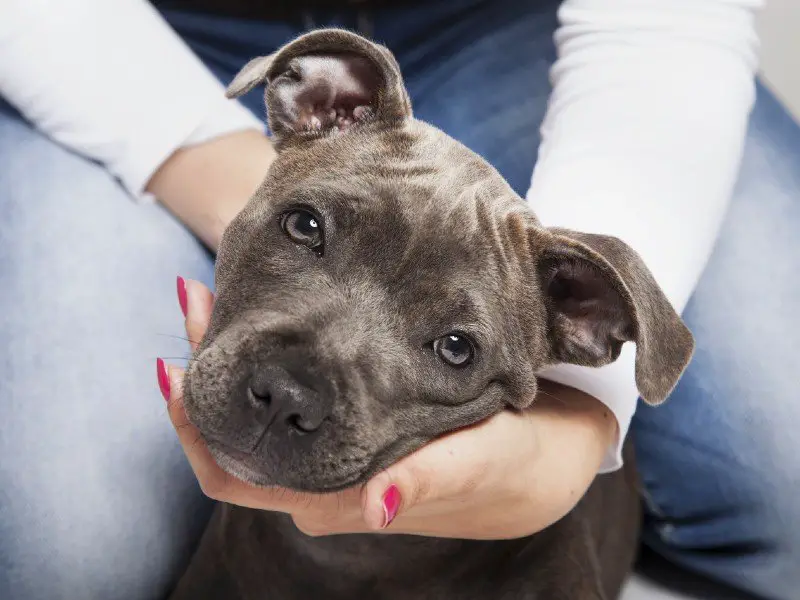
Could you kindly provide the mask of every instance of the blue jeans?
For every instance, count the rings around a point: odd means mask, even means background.
[[[154,381],[154,358],[187,356],[174,289],[177,273],[212,283],[212,257],[160,206],[135,205],[102,168],[67,151],[37,133],[6,105],[0,105],[0,410],[0,598],[27,600],[152,600],[161,598],[185,565],[210,512],[177,445]],[[769,599],[796,599],[800,583],[800,444],[793,433],[800,416],[795,387],[800,364],[792,349],[798,336],[800,223],[800,130],[766,91],[760,88],[738,189],[714,255],[685,315],[698,340],[697,356],[669,403],[657,409],[640,408],[633,427],[646,494],[646,544],[682,565]],[[387,44],[399,58],[418,117],[432,122],[485,156],[524,195],[536,157],[539,127],[549,91],[547,71],[554,58],[555,3],[519,1],[448,0],[418,9],[381,10],[368,16],[375,38]],[[172,24],[217,75],[226,82],[250,57],[266,54],[302,31],[303,22],[248,22],[187,13],[167,13]],[[355,12],[312,13],[313,25],[358,26]],[[264,113],[260,92],[243,99],[258,114]]]

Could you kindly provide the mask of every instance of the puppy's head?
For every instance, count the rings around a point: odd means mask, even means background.
[[[200,429],[218,463],[229,472],[253,483],[313,491],[333,490],[358,483],[440,434],[476,422],[507,407],[524,408],[535,398],[537,370],[556,361],[598,366],[615,360],[624,341],[637,343],[637,384],[645,400],[657,404],[669,393],[691,356],[692,338],[637,255],[619,239],[544,228],[491,165],[440,131],[414,119],[396,62],[386,49],[345,31],[325,30],[303,36],[271,56],[250,62],[228,88],[232,97],[266,82],[266,103],[278,156],[257,193],[224,234],[217,261],[217,298],[210,327],[188,372],[184,400],[189,418]]]

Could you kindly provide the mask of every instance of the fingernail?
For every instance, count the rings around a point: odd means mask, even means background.
[[[180,276],[177,277],[177,293],[179,301],[180,307],[184,316],[188,315],[187,314],[187,299],[186,284],[184,279]]]
[[[162,358],[157,358],[157,375],[159,387],[163,397],[164,397],[165,401],[169,401],[170,393],[170,382],[165,363]]]
[[[386,528],[393,521],[396,516],[400,506],[401,498],[399,490],[396,485],[392,484],[383,495],[382,503],[384,512],[384,522],[381,528]]]

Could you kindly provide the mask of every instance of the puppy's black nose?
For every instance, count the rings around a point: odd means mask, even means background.
[[[330,414],[332,403],[313,388],[305,385],[289,372],[281,367],[265,367],[259,369],[250,382],[249,394],[254,402],[265,407],[270,415],[270,428],[282,427],[291,433],[312,434],[318,432],[323,423]]]

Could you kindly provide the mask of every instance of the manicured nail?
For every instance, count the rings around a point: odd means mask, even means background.
[[[382,526],[384,529],[393,521],[396,516],[400,506],[401,498],[399,490],[396,485],[392,484],[383,495],[382,503],[384,512],[384,522]]]
[[[187,299],[186,284],[184,279],[180,276],[177,276],[177,293],[179,301],[180,307],[184,316],[188,315],[187,314]]]
[[[165,401],[169,401],[170,393],[170,382],[165,363],[162,358],[157,358],[157,372],[158,384],[163,397],[164,397]]]

